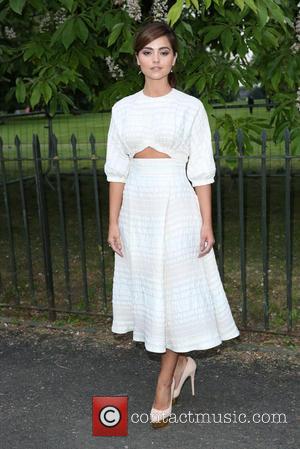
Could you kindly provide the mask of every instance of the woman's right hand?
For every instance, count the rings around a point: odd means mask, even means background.
[[[122,246],[120,235],[119,225],[117,223],[115,224],[110,224],[109,227],[108,233],[108,237],[107,241],[109,245],[113,250],[114,251],[122,257],[123,257]]]

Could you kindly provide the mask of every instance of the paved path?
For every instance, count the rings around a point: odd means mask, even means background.
[[[0,326],[0,368],[1,372],[0,403],[1,447],[17,449],[73,449],[112,448],[145,449],[297,449],[299,445],[296,423],[296,395],[299,388],[295,367],[286,363],[269,363],[258,359],[251,363],[214,356],[205,357],[205,352],[194,352],[190,354],[197,358],[198,368],[196,378],[196,397],[192,399],[190,385],[185,383],[181,400],[173,409],[179,419],[180,413],[206,413],[211,421],[220,414],[224,422],[224,412],[233,415],[244,413],[248,423],[185,423],[171,424],[163,429],[152,429],[149,423],[128,423],[128,437],[92,437],[91,396],[110,395],[129,395],[129,417],[134,413],[149,413],[153,399],[156,377],[159,366],[159,356],[145,351],[142,344],[133,345],[130,349],[109,345],[103,347],[87,334],[84,338],[59,333],[55,335],[20,332],[17,327],[8,331]],[[275,415],[276,422],[255,424],[251,421],[254,413],[265,414],[265,419],[273,421],[272,414],[282,414],[280,423]]]

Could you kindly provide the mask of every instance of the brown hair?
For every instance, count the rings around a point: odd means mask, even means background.
[[[135,37],[134,44],[134,50],[136,55],[148,44],[152,41],[162,36],[166,36],[168,39],[172,48],[174,54],[178,52],[178,47],[177,38],[174,32],[165,22],[153,21],[141,27],[138,31]],[[176,87],[176,78],[173,71],[168,74],[168,81],[171,87]]]

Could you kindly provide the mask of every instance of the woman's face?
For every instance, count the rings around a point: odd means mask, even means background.
[[[166,36],[163,36],[158,38],[147,44],[144,48],[140,50],[137,56],[137,63],[140,64],[140,69],[146,77],[148,77],[151,79],[160,79],[167,76],[171,70],[176,61],[177,55],[174,56],[172,48],[168,39]]]

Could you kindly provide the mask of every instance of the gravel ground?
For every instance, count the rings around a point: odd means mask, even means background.
[[[53,325],[20,319],[16,324],[15,319],[2,317],[0,321],[0,362],[1,376],[0,399],[1,447],[17,449],[88,449],[93,448],[156,449],[191,449],[197,447],[213,449],[298,449],[300,436],[297,424],[297,396],[299,392],[299,339],[295,337],[283,337],[265,334],[241,332],[241,336],[208,351],[194,351],[189,354],[196,359],[198,366],[195,379],[196,396],[192,398],[189,384],[184,385],[180,401],[172,409],[178,420],[184,420],[189,412],[195,421],[196,414],[206,413],[206,421],[170,423],[165,429],[153,429],[148,422],[131,422],[134,413],[149,413],[154,396],[156,377],[158,373],[160,356],[146,351],[142,343],[132,342],[131,333],[121,336],[114,336],[110,331],[110,320],[106,319],[98,326],[87,327],[71,325],[57,327]],[[110,396],[128,395],[128,436],[92,436],[92,396]],[[262,415],[265,422],[253,423],[254,418],[261,419],[256,413]],[[246,422],[240,422],[238,416],[246,417]],[[230,419],[225,423],[225,412]]]

